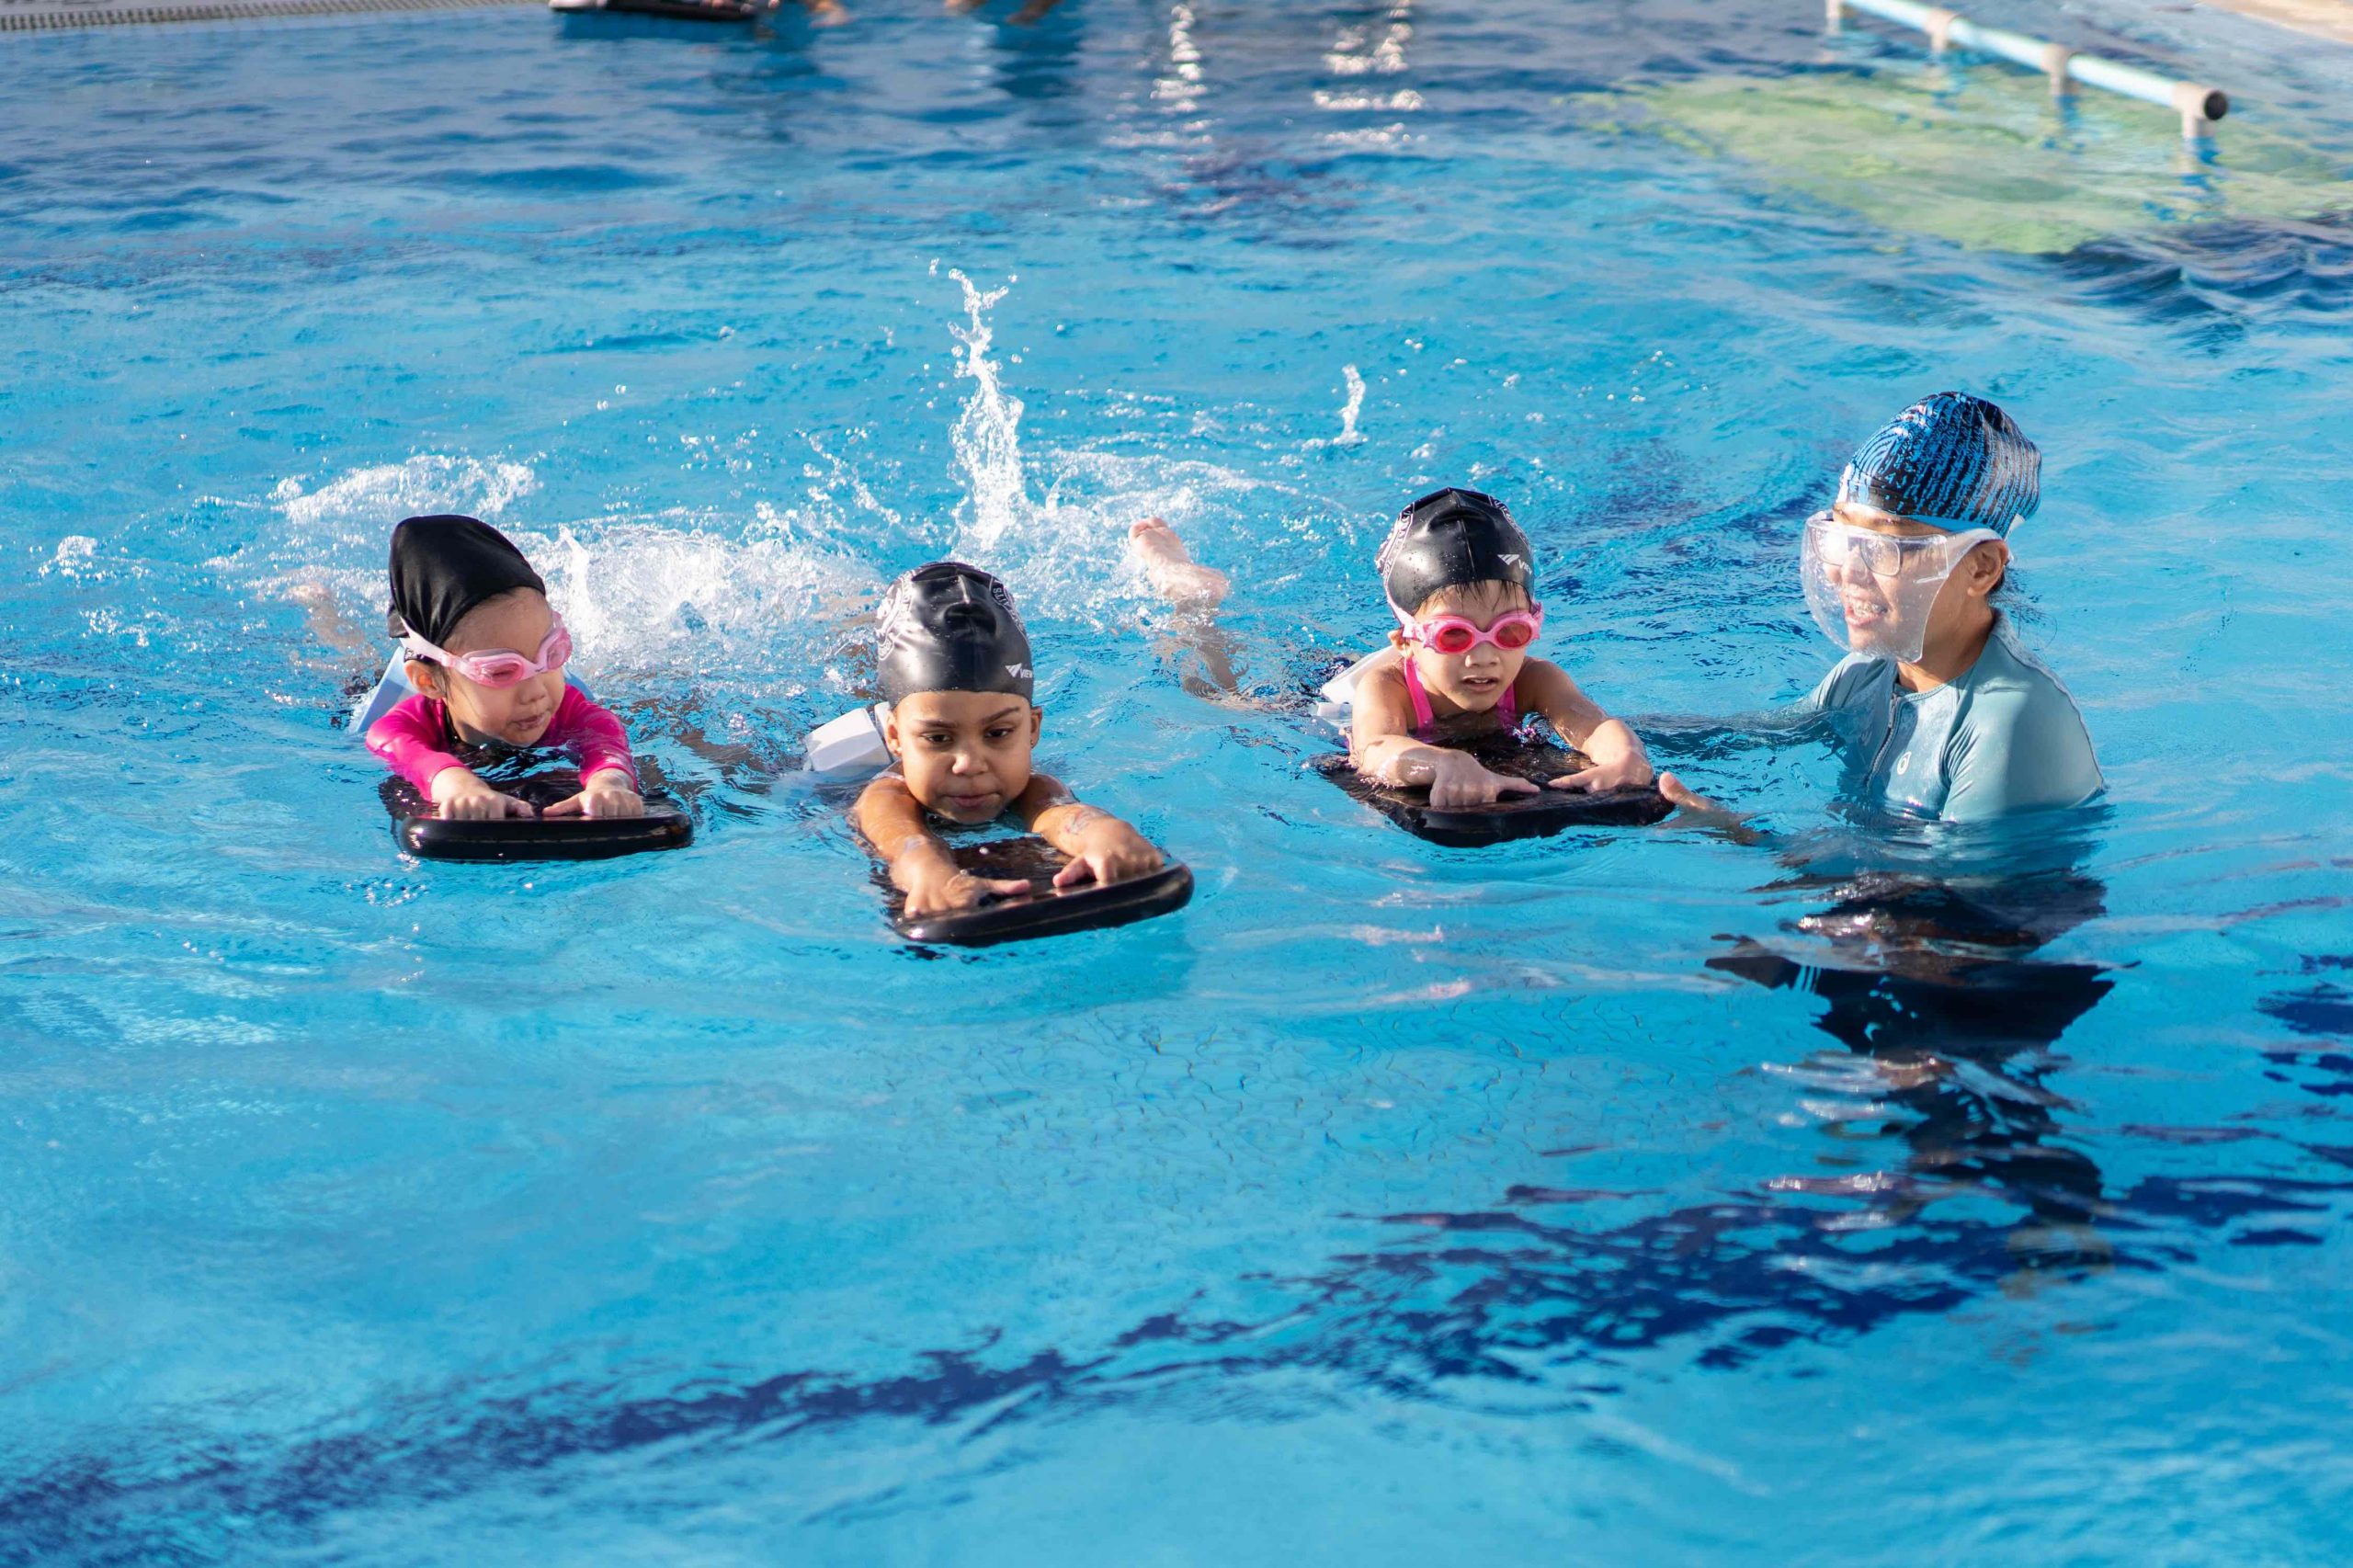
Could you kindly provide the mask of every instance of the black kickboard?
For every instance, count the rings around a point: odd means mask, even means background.
[[[741,0],[724,0],[719,4],[700,4],[694,0],[604,0],[597,9],[603,13],[696,21],[722,22],[743,22],[756,19],[760,8]],[[569,11],[561,14],[575,16],[596,13]]]
[[[394,837],[403,851],[427,859],[485,862],[599,859],[648,851],[685,847],[693,838],[692,819],[660,796],[647,796],[645,815],[638,818],[513,818],[493,821],[451,820],[436,817],[426,798],[403,779],[387,780],[381,792],[392,813]],[[491,780],[494,786],[541,809],[579,791],[578,775],[551,771],[514,781]]]
[[[959,866],[977,876],[1004,880],[1027,878],[1033,891],[953,913],[909,918],[904,915],[904,894],[885,882],[892,924],[899,935],[917,943],[978,948],[1123,925],[1174,912],[1190,902],[1193,876],[1185,865],[1168,859],[1155,871],[1108,884],[1091,882],[1056,890],[1051,880],[1068,859],[1039,837],[1020,837],[958,846],[953,852]]]
[[[1427,787],[1392,788],[1363,778],[1344,753],[1313,758],[1309,765],[1348,794],[1421,838],[1450,847],[1476,847],[1512,840],[1547,836],[1577,827],[1647,825],[1662,820],[1675,809],[1652,785],[1596,793],[1547,790],[1537,795],[1511,797],[1490,805],[1437,809],[1429,807]],[[1589,766],[1584,756],[1547,742],[1500,733],[1454,743],[1494,772],[1542,783]]]

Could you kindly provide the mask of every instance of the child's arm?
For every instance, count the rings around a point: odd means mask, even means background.
[[[1466,752],[1416,741],[1410,733],[1415,720],[1403,680],[1394,663],[1375,665],[1358,677],[1351,699],[1350,758],[1359,773],[1379,782],[1400,787],[1428,785],[1430,804],[1441,808],[1490,804],[1507,794],[1539,794],[1542,789],[1532,782],[1491,772]]]
[[[546,808],[546,816],[581,815],[597,819],[642,817],[644,805],[626,733],[617,717],[567,684],[558,710],[544,737],[545,744],[567,747],[580,764],[583,787],[580,791]]]
[[[1550,781],[1552,787],[1564,790],[1599,791],[1652,784],[1654,775],[1644,746],[1629,725],[1613,718],[1582,692],[1566,672],[1547,661],[1530,659],[1524,666],[1518,682],[1525,706],[1541,713],[1568,744],[1586,755],[1592,766]]]
[[[1055,876],[1054,886],[1066,887],[1089,880],[1108,883],[1157,869],[1164,863],[1160,852],[1125,822],[1101,810],[1080,803],[1057,779],[1037,773],[1014,805],[1029,829],[1069,858],[1069,863]]]
[[[922,915],[973,907],[990,894],[1011,895],[1029,891],[1027,879],[994,880],[976,877],[958,867],[946,844],[926,825],[922,808],[898,776],[887,774],[869,784],[853,809],[855,824],[874,851],[885,860],[892,882],[905,893],[905,914]]]
[[[495,790],[441,747],[443,729],[434,700],[420,694],[404,700],[370,727],[364,740],[369,749],[434,801],[440,818],[483,820],[532,816],[533,810],[527,802]]]

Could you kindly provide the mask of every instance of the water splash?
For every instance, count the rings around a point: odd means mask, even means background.
[[[276,521],[261,524],[239,549],[205,564],[267,597],[282,597],[293,591],[325,591],[352,603],[381,598],[385,545],[392,526],[404,517],[457,512],[494,521],[513,502],[539,489],[539,479],[529,465],[515,460],[423,453],[396,463],[369,464],[332,477],[313,489],[305,489],[305,475],[281,479],[264,505],[277,512]],[[202,497],[199,503],[251,509],[256,504]]]
[[[1025,405],[1004,390],[998,365],[988,357],[995,336],[986,313],[1006,298],[1017,278],[1009,278],[1006,287],[983,292],[959,269],[949,272],[961,288],[968,324],[949,329],[959,346],[955,352],[957,376],[975,382],[950,432],[955,461],[964,479],[965,496],[957,507],[959,553],[980,558],[993,556],[1032,512],[1021,468],[1017,426]]]
[[[962,290],[966,324],[949,328],[958,344],[957,374],[973,383],[951,431],[954,462],[966,494],[957,506],[956,554],[1005,578],[1029,618],[1073,619],[1099,628],[1132,621],[1141,583],[1127,559],[1127,529],[1142,517],[1159,515],[1176,521],[1243,516],[1240,498],[1267,487],[1266,483],[1215,464],[1087,449],[1048,452],[1025,460],[1017,426],[1025,405],[1005,387],[987,313],[1007,296],[1011,287],[982,291],[961,271],[948,270]],[[1032,466],[1042,494],[1031,494]]]
[[[879,576],[870,566],[792,538],[801,523],[771,511],[740,538],[720,531],[713,520],[676,514],[658,519],[560,525],[552,538],[517,530],[511,535],[548,579],[550,595],[597,670],[663,686],[690,680],[697,687],[757,702],[781,701],[815,688],[847,693],[858,680],[843,664],[879,592]]]
[[[436,454],[416,454],[399,463],[372,465],[344,474],[306,494],[298,477],[282,481],[273,494],[293,532],[332,537],[336,542],[351,542],[361,534],[374,541],[391,520],[408,516],[459,512],[493,520],[515,501],[539,489],[538,476],[527,463],[496,459],[488,461]]]
[[[1063,506],[1052,487],[1042,506],[1031,498],[1018,434],[1024,403],[1006,389],[999,364],[990,357],[995,336],[987,313],[1006,297],[1017,277],[1000,289],[982,291],[960,270],[949,269],[963,292],[966,324],[949,328],[956,342],[957,375],[974,383],[951,429],[952,458],[965,494],[956,506],[955,554],[1006,578],[1029,614],[1067,615],[1099,620],[1104,600],[1101,584],[1119,572],[1123,524],[1085,508]]]
[[[854,509],[897,521],[845,459],[824,451],[833,470],[801,506],[757,505],[752,517],[688,509],[557,520],[534,528],[499,524],[547,581],[551,598],[574,631],[586,674],[661,690],[688,685],[742,705],[787,700],[809,689],[854,690],[861,678],[846,656],[880,587],[877,572],[835,546]],[[299,478],[281,482],[265,503],[243,503],[266,515],[237,551],[207,563],[240,590],[260,599],[291,599],[347,621],[355,638],[373,644],[384,594],[384,551],[392,524],[404,516],[455,511],[494,519],[540,484],[527,463],[430,453],[351,470],[308,490]]]
[[[1347,389],[1347,400],[1340,413],[1342,430],[1333,444],[1342,446],[1359,445],[1364,438],[1358,431],[1358,422],[1366,392],[1366,384],[1357,367],[1351,364],[1342,367]]]

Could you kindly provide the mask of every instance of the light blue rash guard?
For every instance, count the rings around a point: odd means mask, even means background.
[[[2021,811],[2080,805],[2105,785],[2082,716],[2061,682],[2017,642],[2006,620],[2000,615],[1977,662],[1953,682],[1916,694],[1899,688],[1893,661],[1848,655],[1798,706],[1799,715],[1830,714],[1839,725],[1856,790],[1862,798],[1903,816],[1974,823]]]

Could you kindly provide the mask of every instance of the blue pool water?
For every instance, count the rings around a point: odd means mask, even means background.
[[[2353,859],[2352,549],[2352,54],[2202,15],[2036,8],[2042,23],[2237,92],[2216,156],[2186,163],[2162,111],[2017,109],[2018,78],[1859,28],[1826,45],[1806,5],[1068,3],[1034,28],[871,0],[850,28],[728,32],[481,14],[0,40],[0,1561],[52,1562],[2343,1562],[2352,1551]],[[1506,495],[1540,543],[1554,651],[1602,700],[1642,720],[1728,716],[1802,691],[1831,661],[1796,592],[1795,536],[1856,440],[1914,396],[1951,385],[1995,396],[2045,448],[2046,506],[2018,536],[2025,632],[2081,700],[2112,787],[2106,809],[2017,863],[1946,865],[1848,823],[1824,752],[1688,730],[1677,764],[1775,833],[1778,848],[1676,825],[1465,852],[1402,836],[1302,768],[1326,746],[1295,699],[1384,623],[1368,557],[1399,503],[1444,482]],[[1038,638],[1049,766],[1192,863],[1195,903],[1155,924],[972,956],[913,954],[893,940],[834,799],[794,772],[801,733],[855,700],[877,585],[949,551],[1005,572]],[[389,525],[442,508],[494,519],[548,571],[594,681],[698,816],[690,851],[597,866],[473,869],[403,861],[343,712],[370,666]],[[1157,510],[1239,582],[1231,616],[1253,701],[1206,700],[1120,551],[1126,523]],[[1789,87],[1915,108],[1801,167],[1825,109]],[[298,600],[331,596],[370,648],[323,642]],[[1924,158],[1956,196],[1916,209]]]

